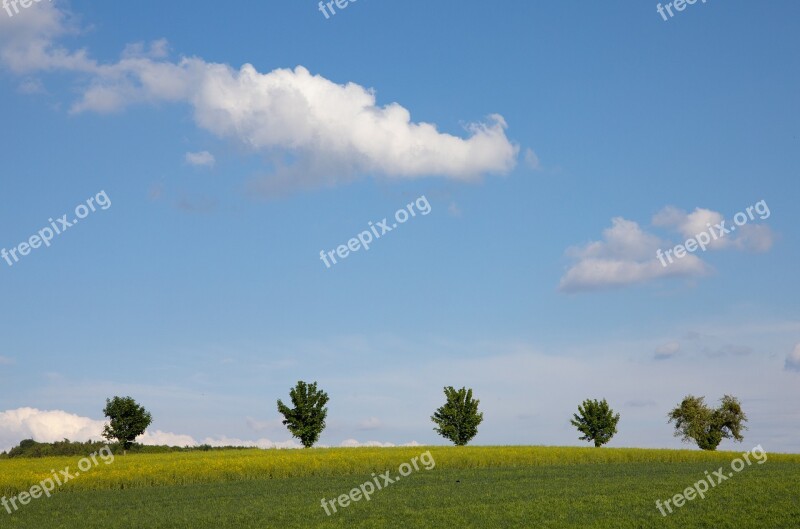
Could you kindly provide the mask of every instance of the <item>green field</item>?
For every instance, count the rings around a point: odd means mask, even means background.
[[[724,482],[665,517],[656,509],[655,501],[668,499],[721,467],[729,474],[731,461],[741,456],[741,452],[529,447],[432,447],[428,448],[275,450],[261,450],[117,456],[112,464],[101,464],[60,488],[52,497],[35,499],[12,515],[0,510],[0,527],[27,528],[305,528],[309,527],[418,528],[504,527],[581,528],[800,528],[800,455],[769,454],[765,463],[747,466]],[[48,477],[51,469],[74,468],[79,458],[0,460],[0,494],[14,495]],[[430,449],[436,468],[413,470],[401,480],[373,493],[370,501],[360,500],[327,517],[319,501],[342,495],[388,470],[396,478],[399,466]]]

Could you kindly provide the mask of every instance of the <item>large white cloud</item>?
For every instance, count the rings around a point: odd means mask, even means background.
[[[221,138],[232,139],[252,151],[278,157],[269,176],[254,187],[265,192],[332,185],[369,174],[392,178],[414,178],[433,175],[462,180],[474,180],[485,174],[506,173],[515,166],[519,148],[505,137],[506,122],[501,115],[489,115],[487,122],[467,124],[465,138],[437,131],[435,124],[412,122],[410,112],[398,103],[379,106],[374,91],[354,83],[338,84],[300,66],[261,73],[248,63],[238,69],[196,58],[185,58],[174,63],[163,58],[167,45],[161,40],[146,48],[142,45],[128,46],[118,62],[103,65],[89,58],[85,51],[73,52],[57,45],[56,40],[69,31],[65,12],[46,2],[33,6],[23,29],[15,28],[14,34],[0,39],[0,59],[11,71],[27,74],[44,71],[62,70],[85,74],[83,94],[72,108],[73,112],[114,112],[136,103],[181,102],[191,105],[197,125]],[[12,26],[6,19],[0,23],[0,31]]]
[[[48,411],[25,407],[0,413],[0,450],[6,450],[14,446],[24,439],[31,438],[40,442],[52,442],[59,441],[65,438],[78,441],[101,440],[103,422],[57,410]]]

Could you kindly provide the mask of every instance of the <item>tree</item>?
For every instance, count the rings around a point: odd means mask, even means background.
[[[132,397],[116,397],[112,399],[107,399],[103,414],[110,419],[110,424],[104,425],[103,436],[110,441],[115,440],[119,442],[125,452],[129,449],[137,437],[143,434],[152,421],[152,416],[145,408],[137,404]]]
[[[716,450],[723,438],[732,439],[739,442],[743,440],[742,431],[748,429],[742,424],[748,420],[741,407],[739,400],[732,396],[726,394],[721,400],[721,405],[716,409],[709,408],[704,402],[704,397],[696,397],[689,395],[683,399],[680,405],[668,414],[668,423],[675,422],[675,437],[681,437],[684,442],[696,442],[699,448],[706,450]]]
[[[279,399],[277,403],[278,410],[284,417],[283,423],[294,437],[299,439],[305,448],[310,448],[317,442],[326,425],[325,421],[328,411],[325,406],[329,400],[328,394],[317,389],[317,383],[308,384],[299,380],[297,384],[290,392],[290,397],[294,408],[289,408]]]
[[[465,446],[478,432],[477,426],[483,421],[483,413],[478,411],[479,400],[472,399],[472,389],[467,390],[464,386],[460,390],[456,390],[451,386],[443,388],[447,400],[443,406],[437,409],[431,419],[438,426],[433,429],[440,435],[451,441],[457,446]]]
[[[615,415],[604,398],[602,401],[586,399],[578,408],[578,414],[574,414],[570,424],[576,427],[583,436],[579,437],[580,440],[593,441],[597,448],[609,442],[613,435],[617,433],[617,424],[620,418],[619,413]]]

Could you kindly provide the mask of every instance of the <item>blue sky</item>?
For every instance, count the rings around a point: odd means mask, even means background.
[[[321,443],[440,443],[429,419],[447,385],[473,387],[487,415],[476,444],[581,444],[568,420],[583,398],[606,398],[623,416],[613,446],[679,447],[665,416],[686,394],[740,397],[751,420],[744,444],[776,451],[799,451],[800,329],[795,272],[800,253],[796,199],[800,147],[797,3],[710,0],[692,5],[665,22],[648,2],[354,2],[327,20],[314,2],[240,2],[235,8],[204,2],[190,7],[146,0],[130,5],[55,1],[0,15],[0,117],[6,140],[0,144],[0,248],[14,248],[103,190],[112,202],[10,266],[0,259],[0,331],[0,450],[27,438],[89,437],[97,430],[105,397],[130,394],[154,413],[150,442],[237,440],[284,447],[290,439],[274,406],[297,380],[316,380],[331,396],[328,426]],[[432,208],[330,268],[318,258],[423,195]],[[760,202],[764,213],[709,247],[663,268],[655,255]]]

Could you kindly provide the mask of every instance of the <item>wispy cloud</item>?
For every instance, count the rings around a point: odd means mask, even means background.
[[[213,167],[216,161],[214,155],[207,151],[200,151],[198,152],[187,152],[185,155],[185,160],[188,164],[193,166],[208,167]]]
[[[671,341],[660,346],[656,348],[655,355],[655,359],[659,360],[663,360],[672,358],[680,351],[681,347],[679,342]]]

